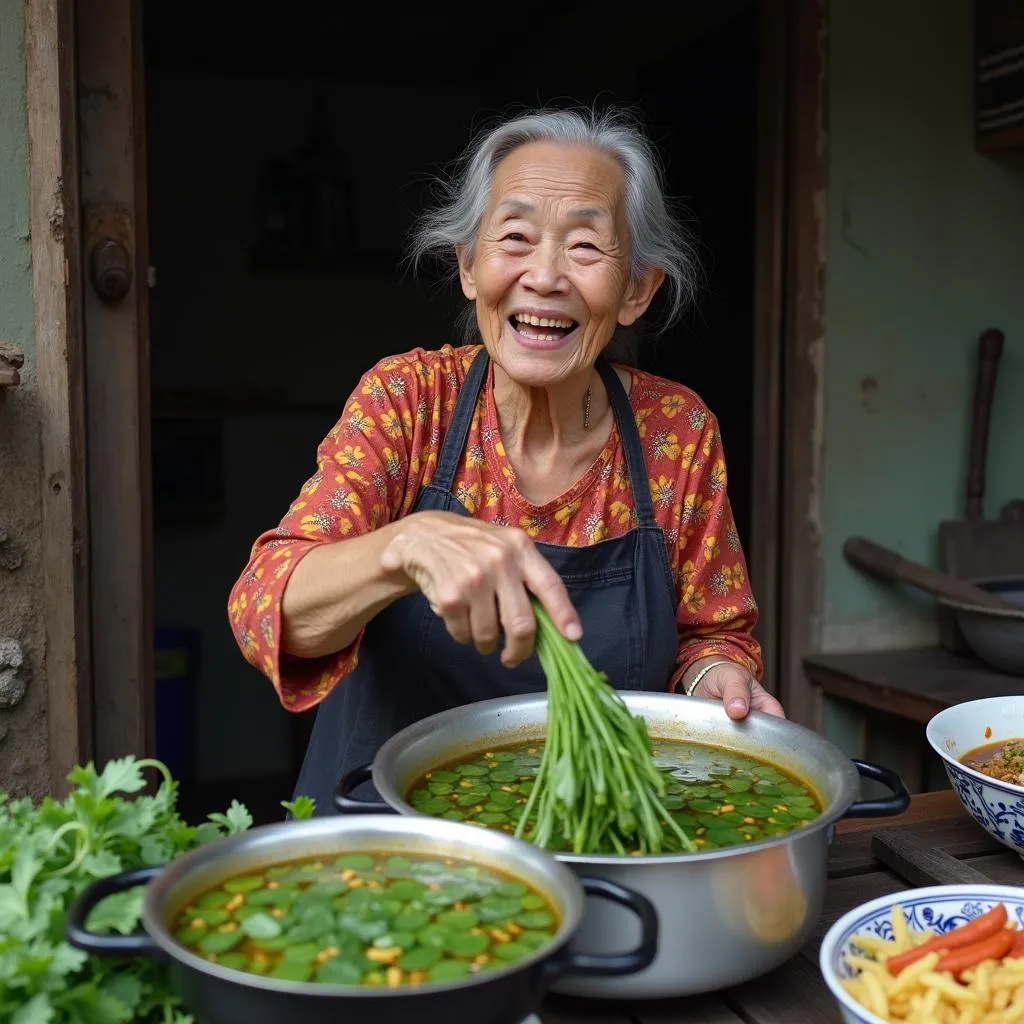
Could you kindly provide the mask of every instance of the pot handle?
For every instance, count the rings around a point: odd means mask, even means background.
[[[868,762],[852,758],[853,763],[861,777],[877,781],[889,788],[892,792],[891,796],[854,802],[842,817],[878,817],[898,815],[907,810],[911,801],[910,794],[900,776],[890,769]]]
[[[620,976],[638,973],[651,965],[656,957],[659,927],[657,911],[651,902],[641,894],[603,878],[581,877],[580,881],[586,895],[607,899],[629,909],[639,917],[641,926],[640,944],[634,949],[624,953],[606,954],[573,953],[548,961],[546,970],[550,980],[565,975],[604,976]]]
[[[145,932],[128,935],[91,933],[86,926],[89,915],[100,902],[107,897],[147,883],[163,871],[161,866],[150,866],[98,879],[89,885],[74,901],[67,915],[65,927],[66,939],[71,946],[91,954],[125,956],[157,956],[162,955],[159,945]]]
[[[363,814],[396,813],[392,807],[384,801],[364,800],[353,799],[350,794],[359,786],[372,780],[372,764],[368,763],[354,769],[343,776],[336,789],[334,800],[336,810],[342,814]]]

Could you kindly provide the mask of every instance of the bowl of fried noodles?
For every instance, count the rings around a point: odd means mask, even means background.
[[[829,929],[820,948],[819,966],[847,1024],[1013,1024],[1024,1020],[1024,888],[971,883],[910,889],[874,899],[846,913]]]

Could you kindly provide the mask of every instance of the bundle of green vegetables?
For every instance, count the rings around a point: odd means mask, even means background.
[[[195,828],[182,820],[176,810],[177,785],[161,762],[128,758],[109,761],[100,773],[91,763],[73,770],[68,777],[73,789],[64,801],[13,799],[0,790],[0,1020],[12,1024],[188,1024],[191,1020],[168,987],[165,967],[142,958],[129,961],[92,957],[69,946],[64,939],[64,923],[72,902],[94,879],[143,866],[160,865],[202,843],[247,830],[253,822],[248,810],[236,801]],[[128,934],[139,928],[143,891],[139,888],[106,898],[90,916],[89,927],[94,931]],[[151,767],[159,771],[163,780],[154,794],[145,796],[144,770]],[[302,800],[286,805],[296,817],[308,817],[312,803]]]
[[[611,850],[620,855],[631,853],[695,852],[697,847],[662,804],[666,791],[665,774],[655,765],[653,747],[644,719],[631,714],[605,674],[594,669],[577,643],[565,639],[539,602],[533,601],[537,627],[536,650],[548,684],[548,731],[538,774],[515,833],[521,839],[529,828],[529,840],[542,848],[556,847],[578,853],[593,853]]]

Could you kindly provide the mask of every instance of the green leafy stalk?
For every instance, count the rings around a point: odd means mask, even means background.
[[[667,788],[663,774],[654,763],[652,742],[642,717],[632,715],[605,675],[593,669],[579,645],[564,638],[538,601],[532,602],[538,626],[536,650],[549,687],[547,737],[534,786],[517,825],[516,835],[544,848],[566,849],[578,853],[654,853],[696,850],[696,846],[661,802]]]
[[[181,819],[176,808],[177,784],[163,763],[128,757],[109,761],[100,772],[92,763],[75,768],[68,777],[72,787],[66,799],[14,800],[0,790],[0,1021],[16,1024],[188,1024],[191,1020],[169,988],[165,966],[142,959],[124,962],[106,958],[94,958],[70,947],[64,940],[64,920],[71,903],[94,879],[139,867],[162,864],[202,843],[247,830],[253,823],[248,810],[238,802],[194,828]],[[136,889],[108,897],[91,914],[89,926],[94,931],[128,934],[139,928],[143,890]],[[162,779],[155,793],[144,794],[146,768],[154,768]],[[312,808],[300,797],[297,818]]]

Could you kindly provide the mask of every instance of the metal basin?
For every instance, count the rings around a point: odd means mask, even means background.
[[[667,694],[628,691],[621,694],[632,713],[644,716],[653,739],[699,742],[727,748],[767,761],[795,775],[814,789],[825,809],[819,818],[787,834],[736,847],[699,853],[627,857],[553,854],[579,874],[594,874],[620,883],[648,897],[659,910],[660,934],[658,957],[650,967],[625,979],[567,978],[552,987],[561,993],[602,998],[672,997],[716,990],[765,974],[789,958],[808,940],[818,921],[824,901],[829,843],[835,822],[843,817],[892,815],[906,810],[910,798],[900,778],[885,768],[851,760],[821,735],[791,722],[755,712],[739,723],[726,718],[720,702]],[[542,739],[546,732],[547,702],[545,694],[478,702],[429,717],[399,732],[381,747],[373,763],[353,773],[339,784],[338,809],[345,813],[391,810],[423,818],[404,798],[409,788],[420,775],[448,761],[498,746]],[[637,940],[636,923],[616,907],[589,905],[573,947],[591,953],[609,953],[627,948]],[[882,782],[893,791],[893,797],[857,802],[860,775]],[[354,799],[352,790],[370,779],[384,802]]]
[[[979,658],[995,669],[1009,674],[1024,676],[1024,576],[1002,576],[971,580],[979,587],[1007,601],[1021,606],[1019,611],[983,608],[945,598],[940,599],[941,603],[955,610],[957,623],[968,645]]]
[[[331,817],[269,825],[201,847],[163,867],[146,868],[100,879],[82,892],[69,911],[66,928],[69,944],[96,955],[153,957],[168,963],[171,984],[200,1024],[335,1024],[339,1021],[372,1021],[376,1024],[448,1024],[456,1020],[472,1024],[518,1024],[538,1009],[552,980],[574,973],[621,976],[650,965],[657,947],[657,912],[646,899],[609,881],[579,877],[549,854],[504,834],[440,820],[420,821],[388,815],[353,819]],[[526,883],[549,899],[559,912],[559,927],[552,942],[514,963],[456,981],[395,988],[286,981],[230,969],[192,953],[173,938],[168,929],[177,913],[202,893],[228,879],[290,861],[359,851],[449,856],[495,868]],[[622,955],[588,956],[571,951],[569,946],[583,918],[587,894],[618,902],[639,939]],[[132,935],[95,934],[85,927],[91,910],[106,896],[146,884],[142,918],[145,933]]]

